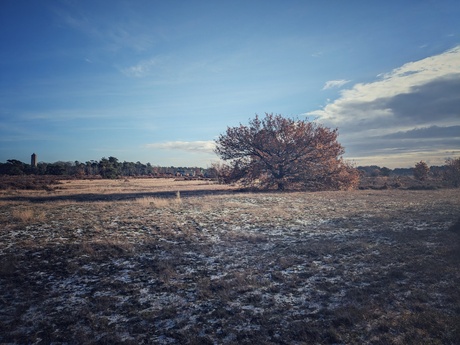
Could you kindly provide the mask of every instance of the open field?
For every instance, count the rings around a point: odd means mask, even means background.
[[[460,233],[448,230],[460,216],[459,190],[367,190],[347,192],[287,193],[240,193],[231,188],[203,181],[139,180],[63,181],[55,191],[1,191],[0,199],[0,343],[35,344],[335,344],[460,344]]]

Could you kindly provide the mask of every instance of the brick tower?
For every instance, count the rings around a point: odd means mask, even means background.
[[[34,152],[31,156],[31,166],[33,167],[37,167],[37,156]]]

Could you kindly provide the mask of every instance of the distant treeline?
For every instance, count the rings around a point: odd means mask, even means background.
[[[183,176],[190,177],[211,177],[211,169],[205,169],[198,167],[168,167],[152,166],[150,163],[144,164],[140,162],[119,162],[118,158],[112,157],[107,158],[103,157],[99,161],[91,160],[84,163],[79,161],[69,162],[60,161],[53,163],[39,162],[36,167],[12,158],[5,163],[0,163],[0,175],[53,175],[62,176],[114,178],[125,177],[138,177],[142,176],[161,177]]]
[[[79,161],[69,162],[58,161],[53,163],[39,162],[36,167],[18,160],[13,159],[9,160],[5,163],[0,163],[0,175],[55,175],[62,176],[116,178],[123,177],[138,177],[142,176],[163,177],[181,176],[190,177],[201,177],[210,178],[215,176],[213,168],[187,167],[170,167],[152,166],[150,163],[144,164],[140,162],[119,162],[118,158],[112,157],[107,158],[103,157],[99,161],[91,160],[84,163]],[[413,176],[414,172],[414,168],[399,168],[391,169],[374,165],[369,166],[358,166],[357,168],[361,173],[361,175],[367,177],[390,176]],[[430,175],[434,177],[439,177],[443,175],[447,168],[446,166],[430,166]]]
[[[376,165],[372,165],[370,166],[358,166],[357,169],[361,172],[362,176],[369,177],[388,176],[414,176],[414,167],[408,168],[398,168],[392,169],[385,167],[380,167]],[[430,171],[429,172],[431,176],[436,177],[442,177],[448,167],[445,165],[443,166],[433,166],[429,167]]]

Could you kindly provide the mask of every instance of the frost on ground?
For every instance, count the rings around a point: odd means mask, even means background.
[[[460,338],[460,235],[447,229],[460,217],[460,200],[458,190],[321,192],[315,193],[228,193],[195,195],[159,199],[156,195],[140,197],[118,190],[116,199],[110,201],[109,187],[103,202],[94,197],[89,201],[69,195],[68,199],[50,195],[36,203],[37,199],[0,195],[0,343],[67,344],[117,343],[134,344],[298,344],[302,343],[377,344],[456,344]]]

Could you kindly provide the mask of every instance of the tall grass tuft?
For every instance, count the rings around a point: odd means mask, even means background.
[[[140,205],[144,207],[164,208],[181,206],[180,205],[182,204],[182,200],[180,194],[180,192],[176,192],[176,198],[172,199],[173,198],[165,198],[145,197],[136,199],[136,202]]]
[[[28,208],[26,209],[19,209],[13,210],[12,215],[15,220],[20,222],[25,223],[30,222],[34,217],[34,213],[32,209]]]

